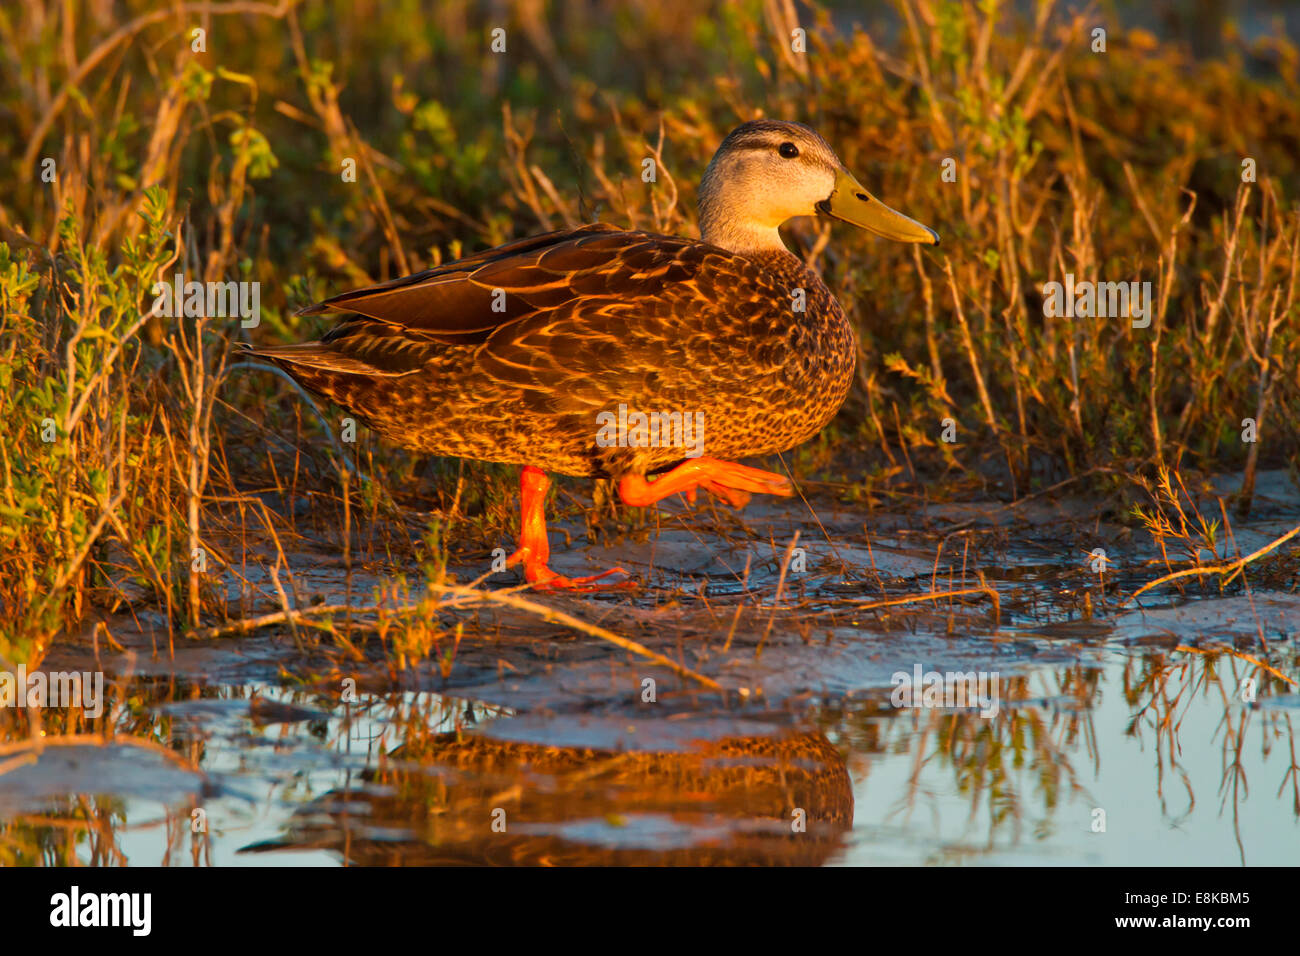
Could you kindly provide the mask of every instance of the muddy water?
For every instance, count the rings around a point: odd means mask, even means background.
[[[1269,572],[1221,589],[1211,581],[1124,598],[1166,570],[1150,534],[1109,522],[1099,505],[1044,497],[1013,508],[980,503],[873,512],[814,498],[817,520],[795,503],[751,505],[742,524],[727,513],[666,508],[655,535],[556,554],[555,568],[573,574],[621,563],[645,582],[639,591],[537,600],[637,641],[723,684],[722,695],[591,637],[509,608],[448,611],[442,623],[463,633],[447,675],[432,663],[395,672],[375,640],[344,666],[277,629],[167,647],[148,616],[109,622],[115,644],[70,638],[48,657],[45,669],[105,670],[114,744],[52,746],[0,774],[0,851],[5,859],[149,864],[294,865],[469,863],[1104,864],[1294,864],[1300,856],[1300,770],[1293,723],[1300,718],[1300,611],[1294,550]],[[1245,555],[1300,523],[1300,492],[1282,475],[1266,475],[1253,519],[1233,526],[1236,548]],[[345,585],[338,561],[306,550],[292,559],[303,592],[337,602]],[[868,609],[864,602],[978,585],[981,577],[1000,595],[998,616],[985,596]],[[923,681],[928,674],[972,673],[982,699],[927,699]],[[354,604],[364,604],[387,570],[370,566],[353,572]],[[804,560],[780,582],[781,555],[797,530]],[[920,689],[896,688],[895,675],[921,673]],[[470,560],[454,570],[465,580],[484,572]],[[1097,548],[1109,563],[1104,577],[1094,573]]]

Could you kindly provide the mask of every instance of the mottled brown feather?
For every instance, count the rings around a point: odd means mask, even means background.
[[[253,350],[400,444],[436,453],[539,467],[571,475],[608,476],[659,471],[684,459],[684,449],[599,447],[597,414],[626,405],[631,411],[705,413],[704,454],[728,460],[782,451],[812,436],[835,414],[850,384],[855,353],[852,335],[837,303],[816,274],[785,250],[741,255],[699,241],[634,232],[597,224],[521,240],[432,270],[329,298],[301,313],[352,312],[318,342]],[[805,310],[796,312],[792,292],[804,289]]]

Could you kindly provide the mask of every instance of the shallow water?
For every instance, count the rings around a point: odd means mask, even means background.
[[[1300,715],[1300,598],[1285,573],[1221,591],[1211,582],[1146,594],[1139,607],[1122,596],[1165,571],[1150,538],[1108,524],[1082,502],[945,506],[866,518],[847,507],[817,503],[817,515],[836,547],[817,547],[820,528],[786,503],[746,512],[748,535],[672,521],[646,540],[557,554],[556,569],[573,573],[617,561],[658,585],[623,594],[537,599],[640,642],[724,684],[725,697],[592,638],[508,608],[454,613],[465,630],[448,678],[430,664],[394,674],[379,647],[342,673],[299,649],[283,630],[179,644],[173,657],[146,620],[111,622],[121,652],[80,639],[61,643],[43,668],[106,670],[113,730],[131,741],[51,747],[0,775],[0,847],[15,861],[78,859],[89,864],[309,865],[423,863],[1169,864],[1294,865],[1300,845],[1300,770],[1292,721]],[[984,706],[895,706],[915,698],[893,692],[894,674],[970,672],[986,679]],[[1300,521],[1300,492],[1274,474],[1251,521],[1233,527],[1242,554],[1276,537]],[[862,609],[855,602],[978,584],[980,572],[1001,596],[996,626],[987,599]],[[292,563],[332,603],[341,584],[337,563],[303,552]],[[807,544],[807,570],[778,588],[780,554],[796,529]],[[1115,567],[1100,584],[1087,558],[1102,543]],[[352,593],[366,595],[383,577],[356,573]],[[356,698],[341,700],[339,675],[356,676]]]

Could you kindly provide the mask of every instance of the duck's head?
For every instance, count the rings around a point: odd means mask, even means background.
[[[904,242],[938,244],[939,236],[931,229],[884,205],[867,191],[844,166],[824,139],[809,127],[793,122],[754,120],[737,127],[724,139],[702,178],[699,194],[701,235],[705,241],[737,253],[785,249],[777,229],[790,218],[823,214],[856,225],[880,236]]]

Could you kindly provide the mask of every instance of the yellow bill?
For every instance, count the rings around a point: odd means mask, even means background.
[[[928,227],[886,206],[868,192],[847,169],[841,167],[836,180],[836,186],[830,197],[818,203],[818,210],[824,214],[857,226],[882,237],[898,241],[938,245],[940,241],[938,234]]]

